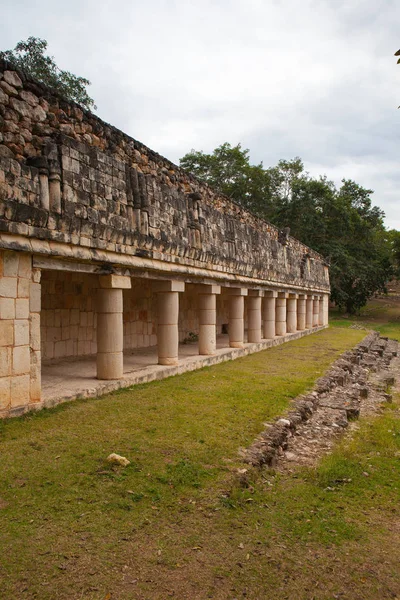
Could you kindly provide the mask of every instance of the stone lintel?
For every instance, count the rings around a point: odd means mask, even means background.
[[[189,282],[189,278],[193,277],[192,283],[196,283],[200,278],[214,281],[224,287],[230,285],[235,286],[239,285],[272,286],[278,292],[281,284],[260,279],[241,276],[230,277],[229,273],[223,271],[213,270],[200,265],[179,264],[165,261],[157,258],[146,258],[127,253],[122,253],[115,250],[94,248],[78,245],[70,240],[64,242],[41,240],[32,237],[28,238],[24,235],[0,232],[0,249],[28,252],[35,255],[35,261],[39,261],[39,256],[44,256],[70,260],[65,262],[65,270],[75,271],[74,265],[75,261],[88,266],[88,272],[94,272],[100,275],[103,266],[107,264],[122,270],[133,269],[132,276],[140,278],[155,279],[166,275],[173,276],[181,276]],[[291,285],[291,289],[298,289],[302,293],[311,294],[302,286]],[[330,294],[329,285],[326,289],[321,289],[320,294]],[[50,266],[43,267],[38,264],[36,268],[54,268]],[[231,278],[231,284],[227,283]]]
[[[263,297],[264,295],[264,291],[260,289],[249,289],[248,291],[248,295],[252,297]]]
[[[183,281],[175,280],[166,280],[164,281],[158,281],[154,282],[154,290],[157,292],[185,292],[185,284]]]
[[[44,258],[40,256],[33,255],[33,267],[43,270],[50,270],[72,272],[76,272],[94,274],[99,274],[99,267],[100,266],[86,263],[82,263],[70,261],[66,261],[61,259]]]
[[[296,293],[290,292],[288,295],[289,299],[297,299],[299,295]]]
[[[264,296],[270,298],[277,298],[278,294],[278,292],[274,290],[265,290],[264,292]]]
[[[248,294],[248,290],[245,288],[227,288],[227,294],[231,296],[247,296]]]
[[[287,292],[278,292],[278,298],[287,299],[289,297],[289,293]]]
[[[196,292],[199,294],[215,294],[217,295],[221,293],[221,286],[219,285],[207,284],[200,284],[196,285]]]
[[[131,289],[131,277],[125,276],[110,274],[112,275],[103,275],[99,277],[100,287],[104,289]]]
[[[307,294],[298,294],[298,299],[303,300],[307,298]]]

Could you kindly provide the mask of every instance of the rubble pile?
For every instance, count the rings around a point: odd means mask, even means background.
[[[312,464],[320,455],[330,450],[338,434],[348,427],[350,421],[358,418],[361,412],[367,414],[377,410],[383,402],[392,400],[388,390],[394,383],[394,377],[390,370],[392,359],[398,355],[398,342],[380,336],[379,332],[371,332],[355,348],[346,352],[336,360],[326,374],[317,381],[313,391],[294,400],[291,408],[285,416],[265,425],[265,429],[249,448],[240,451],[244,461],[253,466],[275,466],[277,462],[286,463]]]

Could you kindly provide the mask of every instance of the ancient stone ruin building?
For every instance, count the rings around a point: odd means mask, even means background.
[[[8,416],[79,395],[93,396],[135,381],[144,381],[234,357],[318,330],[327,325],[329,284],[328,268],[319,254],[222,196],[147,147],[14,70],[7,63],[0,63],[0,416]]]

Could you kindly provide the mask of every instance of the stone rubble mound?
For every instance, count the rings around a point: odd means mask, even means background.
[[[378,332],[371,332],[355,347],[341,355],[333,364],[324,376],[318,379],[312,392],[298,397],[293,401],[293,406],[285,416],[265,425],[265,429],[248,449],[241,449],[240,453],[245,462],[255,467],[268,466],[275,466],[277,462],[290,463],[310,464],[323,453],[330,450],[338,434],[348,427],[350,421],[358,418],[361,411],[366,414],[377,411],[384,401],[392,401],[387,389],[394,384],[394,377],[390,370],[392,359],[398,355],[398,342],[381,336]]]

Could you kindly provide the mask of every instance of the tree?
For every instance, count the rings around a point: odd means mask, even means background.
[[[281,160],[275,167],[264,169],[263,165],[249,165],[249,150],[243,150],[240,144],[233,147],[225,143],[214,150],[212,154],[192,151],[181,159],[180,164],[201,179],[260,216],[281,228],[290,227],[293,236],[330,259],[331,297],[339,306],[354,314],[374,293],[384,291],[386,283],[393,275],[396,263],[400,256],[400,239],[393,233],[388,234],[383,225],[384,212],[372,205],[371,196],[373,192],[350,180],[343,180],[339,189],[325,177],[313,178],[306,173],[301,159],[297,157],[291,160]]]
[[[180,159],[180,166],[184,168],[215,189],[229,197],[236,202],[258,214],[263,214],[266,219],[268,215],[268,202],[272,195],[274,184],[272,173],[264,169],[262,163],[255,165],[250,164],[248,148],[243,150],[240,143],[232,147],[229,143],[225,143],[215,149],[212,154],[207,154],[201,151],[192,150]]]
[[[387,233],[387,239],[391,249],[391,260],[394,272],[394,276],[398,279],[400,279],[400,231],[396,230],[389,230]]]
[[[67,99],[76,102],[86,109],[96,109],[93,99],[87,93],[86,86],[90,85],[90,81],[83,77],[77,76],[67,71],[61,70],[55,63],[54,58],[45,54],[48,45],[47,41],[42,39],[30,36],[26,41],[19,41],[14,49],[0,52],[0,58],[8,61],[17,68],[58,92]]]

